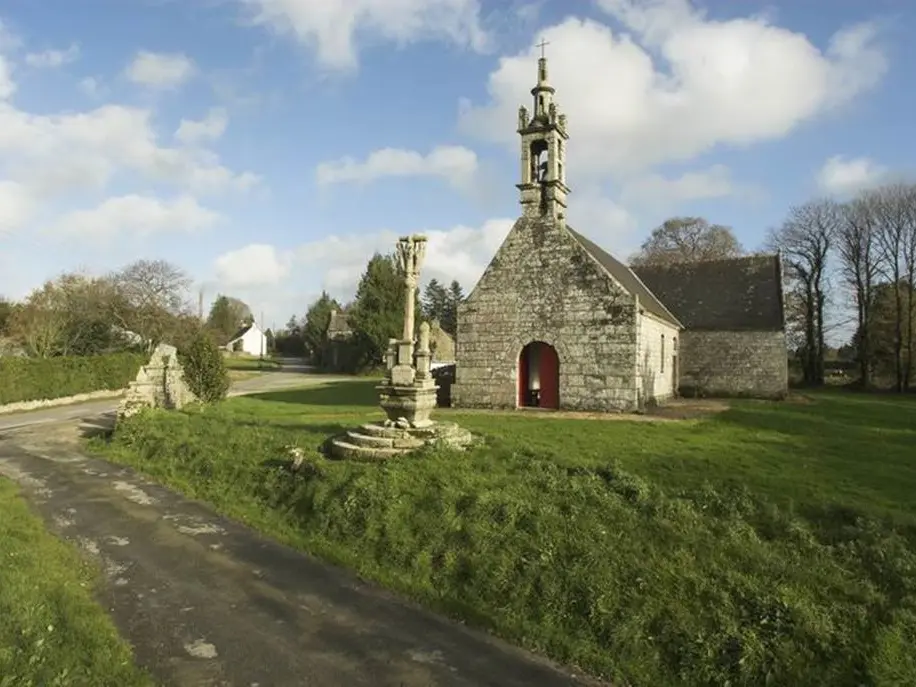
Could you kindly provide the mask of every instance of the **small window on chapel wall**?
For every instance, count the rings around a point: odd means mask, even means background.
[[[666,356],[665,347],[665,336],[666,335],[662,334],[660,339],[661,349],[661,367],[660,371],[663,372],[665,371],[665,360]]]

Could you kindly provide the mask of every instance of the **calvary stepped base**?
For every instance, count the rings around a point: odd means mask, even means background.
[[[418,428],[403,428],[381,424],[366,424],[332,439],[329,446],[331,455],[337,458],[370,461],[382,460],[415,451],[427,445],[440,445],[453,448],[465,448],[472,442],[472,434],[454,423],[446,422],[436,422],[426,427]]]

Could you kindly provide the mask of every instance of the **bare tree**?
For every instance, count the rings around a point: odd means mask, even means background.
[[[904,371],[904,390],[908,390],[911,384],[914,365],[914,320],[916,316],[916,297],[913,292],[916,288],[916,184],[907,186],[903,191],[901,199],[904,205],[903,212],[906,222],[905,234],[902,247],[903,264],[907,285],[906,291],[907,299],[905,316],[906,320],[906,363]]]
[[[880,251],[877,244],[879,228],[879,197],[872,191],[862,194],[843,206],[836,238],[836,245],[840,263],[840,272],[844,280],[852,290],[856,309],[857,324],[856,345],[862,386],[866,388],[870,386],[871,361],[872,311],[874,290],[879,274]]]
[[[800,304],[804,335],[803,365],[804,381],[810,384],[824,384],[825,310],[827,302],[827,271],[829,254],[840,223],[839,205],[828,199],[820,199],[790,208],[788,218],[780,229],[772,233],[769,243],[782,252],[787,267],[786,275],[801,295]]]
[[[740,256],[745,252],[729,227],[711,224],[703,218],[695,217],[676,217],[665,221],[662,225],[653,230],[649,238],[643,243],[639,252],[630,258],[630,262],[635,265],[645,265],[649,264],[666,265],[678,263],[706,261]]]
[[[151,349],[164,340],[175,326],[178,318],[191,312],[189,293],[192,280],[182,269],[164,260],[137,260],[113,275],[111,279],[120,297],[118,307],[113,310],[112,317],[122,327],[140,336]]]
[[[912,212],[908,205],[912,194],[911,187],[901,184],[893,184],[881,188],[877,193],[877,204],[880,226],[878,233],[878,244],[880,249],[882,271],[887,280],[893,285],[894,301],[894,339],[893,343],[895,379],[895,389],[899,392],[908,387],[910,363],[904,363],[904,343],[905,329],[912,335],[912,326],[907,312],[912,312],[912,295],[906,296],[912,289],[912,279],[916,270],[916,264],[907,265],[908,245],[910,241]],[[907,347],[912,351],[912,343],[908,342]],[[916,263],[916,256],[911,262]]]
[[[69,316],[60,292],[50,280],[40,288],[33,291],[11,315],[9,326],[10,333],[14,339],[20,343],[31,356],[43,358],[67,353],[67,332],[69,321]]]

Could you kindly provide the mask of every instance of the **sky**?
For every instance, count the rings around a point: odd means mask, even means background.
[[[827,195],[840,198],[914,170],[912,114],[916,109],[916,4],[910,0],[532,0],[0,0],[0,295],[17,299],[66,270],[100,275],[140,258],[165,259],[187,270],[208,304],[219,292],[245,299],[264,326],[280,326],[293,314],[301,315],[323,288],[343,301],[351,298],[370,255],[392,250],[399,235],[423,233],[430,239],[422,279],[458,280],[469,292],[519,214],[517,108],[530,103],[542,39],[558,106],[568,117],[569,224],[624,260],[666,217],[688,215],[731,226],[746,249],[759,249],[793,204]]]

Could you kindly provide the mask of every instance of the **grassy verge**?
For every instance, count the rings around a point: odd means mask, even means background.
[[[132,686],[152,685],[151,681],[133,665],[130,648],[120,637],[104,610],[94,602],[91,592],[95,580],[93,570],[78,554],[45,530],[40,520],[31,513],[10,482],[0,477],[0,687],[92,685]]]
[[[280,364],[275,360],[268,358],[246,357],[248,356],[227,356],[223,359],[228,370],[241,370],[245,371],[254,370],[267,371],[280,369]]]
[[[123,425],[111,443],[96,448],[287,542],[358,570],[361,574],[525,646],[625,685],[916,685],[916,549],[916,403],[911,399],[824,394],[803,403],[741,403],[709,419],[660,423],[553,418],[546,414],[441,412],[484,437],[483,445],[466,453],[436,452],[370,465],[330,462],[316,452],[326,436],[378,415],[373,383],[350,382],[229,400],[217,407],[180,413],[148,412]],[[311,467],[293,476],[279,465],[290,443],[308,451]]]

